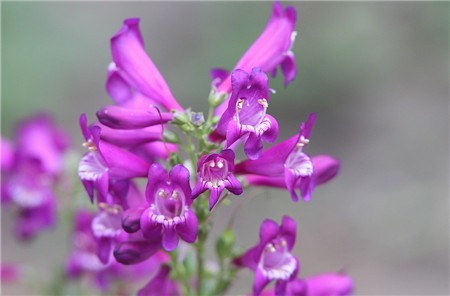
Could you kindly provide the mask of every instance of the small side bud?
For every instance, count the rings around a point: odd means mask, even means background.
[[[163,133],[163,137],[166,142],[176,144],[180,143],[180,139],[178,135],[178,134],[169,130],[165,129]]]
[[[217,240],[216,246],[216,250],[218,255],[221,260],[229,256],[230,253],[235,241],[235,236],[233,231],[229,228],[228,228],[224,230],[224,231],[219,237]]]
[[[197,112],[192,112],[191,117],[191,121],[193,125],[198,127],[204,124],[205,123],[205,119],[203,113],[201,112],[195,113]]]
[[[215,108],[221,105],[227,98],[229,94],[227,93],[217,93],[215,89],[213,88],[210,93],[209,98],[209,104],[214,108]]]

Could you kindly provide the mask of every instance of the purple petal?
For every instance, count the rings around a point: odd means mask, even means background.
[[[281,236],[285,239],[288,246],[288,250],[291,251],[295,243],[296,235],[296,221],[291,218],[287,216],[283,216],[282,223],[280,229],[280,236]]]
[[[107,237],[103,237],[98,240],[98,250],[97,254],[100,260],[103,264],[107,264],[109,260],[112,248],[112,245],[111,238]]]
[[[282,296],[286,295],[286,290],[288,281],[284,280],[278,280],[276,281],[275,290],[275,295],[278,296]]]
[[[296,202],[298,201],[298,196],[296,192],[295,191],[295,185],[298,179],[298,176],[295,175],[292,171],[292,170],[286,167],[285,170],[285,181],[286,187],[291,195],[293,201]]]
[[[297,73],[297,70],[294,56],[291,52],[286,55],[286,56],[284,60],[282,61],[281,65],[281,69],[283,74],[285,78],[284,84],[285,88],[295,77]]]
[[[255,296],[260,295],[260,294],[265,287],[270,281],[264,274],[262,270],[259,268],[257,268],[255,274],[255,278],[253,288],[253,295]]]
[[[206,187],[200,176],[198,176],[198,180],[196,184],[196,185],[192,191],[191,198],[193,199],[197,198],[197,197],[208,189],[208,187]]]
[[[174,227],[172,226],[168,226],[170,227],[164,227],[164,229],[162,237],[162,247],[167,251],[172,251],[176,249],[178,245],[179,239],[176,231]]]
[[[152,213],[150,209],[151,208],[147,208],[143,213],[140,220],[140,226],[142,233],[145,238],[153,240],[157,240],[162,234],[163,229],[161,224],[158,223],[152,220],[151,220],[150,216]]]
[[[301,195],[303,200],[307,202],[308,201],[311,199],[311,195],[315,187],[314,181],[312,177],[311,177],[305,176],[307,177],[302,177],[300,180],[300,189]]]
[[[192,203],[191,195],[190,178],[189,170],[181,164],[176,164],[178,165],[174,166],[170,172],[169,177],[169,182],[172,184],[177,184],[182,190],[186,199],[186,202],[188,206]]]
[[[310,295],[306,293],[308,293],[306,283],[304,280],[300,279],[295,279],[291,281],[290,281],[288,285],[288,295],[295,296],[307,296]]]
[[[242,185],[233,174],[229,174],[229,175],[226,180],[225,187],[227,189],[235,195],[239,195],[242,194],[243,190]]]
[[[237,140],[243,136],[246,132],[242,131],[241,126],[237,123],[234,121],[229,121],[227,130],[226,135],[226,147],[228,148],[232,146]]]
[[[128,129],[143,128],[154,125],[166,123],[173,119],[173,114],[166,112],[158,112],[155,108],[137,109],[133,109],[117,106],[112,105],[108,105],[103,107],[97,112],[97,116],[100,122],[105,125],[112,128],[123,129]]]
[[[150,166],[150,164],[141,158],[130,152],[107,142],[101,141],[99,147],[99,151],[101,151],[104,158],[105,162],[109,169],[108,171],[111,178],[118,179],[125,179],[137,177],[142,177],[146,176]]]
[[[221,194],[224,188],[222,187],[218,187],[220,188],[212,187],[214,188],[210,188],[209,205],[209,210],[211,211],[214,206],[217,202],[220,197]]]
[[[274,117],[268,114],[267,113],[265,117],[270,121],[270,126],[268,130],[266,130],[262,136],[263,139],[269,143],[274,143],[278,136],[279,128],[278,123]]]
[[[112,144],[122,147],[130,147],[150,142],[162,140],[161,128],[156,126],[140,129],[127,130],[121,129],[114,129],[106,126],[100,123],[94,123],[93,126],[97,126],[101,128],[101,139]]]
[[[180,237],[180,238],[189,243],[191,243],[195,242],[197,236],[198,224],[198,220],[194,212],[190,210],[188,210],[187,216],[185,222],[176,225],[176,231]]]
[[[161,247],[161,240],[140,240],[138,241],[130,241],[122,242],[117,245],[114,250],[114,256],[118,262],[126,265],[135,264],[143,261],[147,259],[157,252]]]
[[[292,34],[296,20],[296,13],[295,8],[288,6],[284,12],[282,6],[279,2],[275,2],[272,15],[262,34],[258,38],[241,58],[233,69],[241,69],[248,72],[255,67],[261,68],[263,72],[271,73],[275,71],[276,67],[283,62],[289,53],[293,43]],[[218,87],[218,92],[231,92],[230,76]],[[226,106],[226,101],[218,109],[216,114],[222,114]],[[292,76],[295,72],[292,70],[287,72]],[[289,81],[293,79],[293,77],[289,77]],[[285,71],[287,67],[285,64]]]
[[[260,258],[266,244],[270,241],[277,237],[279,233],[279,228],[278,224],[274,221],[269,219],[265,219],[261,225],[259,234],[260,236],[260,242],[258,246],[258,249],[257,258]]]
[[[148,172],[148,181],[146,189],[146,197],[149,204],[152,204],[157,190],[158,190],[161,183],[166,184],[166,183],[168,179],[168,174],[167,172],[162,165],[158,163],[154,163],[150,168]]]
[[[284,176],[278,177],[269,177],[257,175],[253,175],[249,174],[251,175],[245,175],[245,179],[248,184],[254,186],[265,186],[279,188],[286,188],[286,185]]]
[[[250,249],[241,256],[233,260],[233,264],[234,264],[240,267],[248,267],[249,269],[256,270],[257,267],[259,262],[260,256],[259,245]]]
[[[327,182],[331,179],[335,177],[338,172],[340,168],[340,161],[328,155],[318,155],[311,158],[313,163],[315,177],[315,181],[316,185],[319,185]]]
[[[245,153],[249,159],[254,160],[258,159],[261,154],[263,147],[262,139],[254,133],[250,133],[249,137],[245,143],[244,148]]]
[[[210,70],[210,75],[212,79],[212,85],[216,87],[217,87],[228,77],[229,73],[226,69],[216,68],[214,68]]]
[[[114,63],[111,63],[108,69],[108,75],[106,85],[106,89],[108,93],[114,101],[118,104],[122,104],[132,98],[132,93],[131,89],[129,85],[122,77],[119,73],[118,69]]]
[[[142,39],[138,25],[140,19],[126,19],[123,26],[115,36],[111,38],[111,47],[113,59],[117,66],[121,71],[123,78],[134,88],[163,106],[168,110],[174,109],[184,111],[174,98],[162,76],[151,60],[144,51]]]
[[[1,170],[2,172],[9,171],[13,168],[15,159],[14,155],[15,153],[13,143],[2,136],[1,137],[0,146],[1,160],[0,158],[1,164],[0,163]]]
[[[267,176],[282,176],[284,173],[284,164],[290,152],[297,142],[298,135],[296,135],[267,149],[263,151],[259,158],[256,160],[247,160],[236,165],[235,169],[235,173],[240,174],[257,174]]]
[[[162,265],[157,275],[145,286],[138,291],[137,296],[159,296],[178,295],[180,294],[176,285],[169,277],[170,269],[167,265]]]
[[[330,273],[326,274],[323,274],[307,278],[306,283],[308,292],[308,296],[312,296],[331,295],[341,296],[350,295],[353,289],[353,283],[352,279],[348,276],[344,274],[337,274]]]
[[[141,216],[142,216],[147,207],[146,205],[142,205],[142,206],[131,208],[124,212],[123,217],[122,223],[122,227],[126,232],[131,233],[137,232],[141,228],[140,225]]]

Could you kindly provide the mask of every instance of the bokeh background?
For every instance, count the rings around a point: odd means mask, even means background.
[[[279,120],[281,140],[296,133],[300,122],[314,111],[318,116],[307,151],[310,155],[329,153],[342,160],[342,168],[337,178],[325,186],[317,188],[311,201],[294,204],[287,192],[279,190],[258,190],[239,213],[236,221],[238,241],[244,249],[257,242],[260,223],[267,217],[279,221],[286,214],[296,218],[298,225],[297,242],[294,251],[301,262],[301,276],[345,269],[354,279],[357,295],[449,295],[449,3],[331,2],[285,2],[298,8],[297,38],[294,48],[298,69],[298,76],[285,90],[282,77],[270,80],[270,86],[278,91],[272,96],[269,112]],[[199,111],[207,111],[206,99],[210,89],[209,68],[215,67],[231,68],[262,31],[271,13],[272,2],[140,2],[132,3],[110,2],[47,2],[3,2],[1,7],[2,53],[1,133],[9,138],[16,121],[39,110],[51,111],[60,123],[72,132],[73,145],[80,155],[83,151],[77,120],[82,112],[92,121],[98,108],[111,102],[103,88],[110,59],[109,38],[121,27],[124,17],[141,17],[141,29],[147,50],[181,105]],[[44,233],[28,245],[19,244],[11,234],[13,214],[2,209],[2,260],[22,264],[42,283],[51,282],[52,274],[63,261],[69,249],[68,227],[62,223],[53,231]],[[244,270],[230,293],[238,295],[249,292],[254,274]],[[231,205],[220,212],[215,228],[222,229],[240,200],[234,198]],[[16,285],[3,285],[3,294],[31,294],[40,292]]]

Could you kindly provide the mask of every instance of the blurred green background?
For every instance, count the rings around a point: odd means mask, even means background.
[[[245,205],[236,221],[239,240],[244,249],[257,242],[260,223],[267,217],[279,221],[286,213],[298,221],[298,236],[294,251],[301,263],[301,276],[345,269],[355,280],[357,295],[447,295],[449,291],[449,3],[329,2],[285,2],[298,8],[297,38],[294,48],[298,69],[298,76],[285,90],[282,77],[270,80],[269,86],[278,92],[271,96],[269,112],[279,120],[281,140],[296,133],[300,122],[312,111],[318,116],[307,151],[310,155],[329,153],[342,160],[342,170],[335,180],[316,190],[311,201],[294,204],[286,191],[262,190]],[[271,13],[272,2],[137,2],[133,3],[103,2],[58,3],[54,2],[1,2],[2,55],[1,132],[10,138],[15,121],[40,110],[52,112],[60,123],[72,132],[74,147],[83,153],[77,117],[84,112],[92,122],[97,109],[112,102],[104,89],[108,64],[111,60],[109,39],[121,26],[124,18],[141,16],[141,29],[148,53],[165,78],[174,95],[182,106],[206,112],[210,81],[208,72],[211,67],[231,68],[262,31]],[[69,246],[67,230],[60,226],[53,232],[46,232],[29,245],[18,245],[10,233],[12,214],[2,211],[2,261],[26,264],[44,282],[50,279],[55,266],[63,261]],[[254,274],[243,270],[230,294],[243,294],[249,292]],[[222,229],[239,201],[234,197],[232,205],[219,213],[216,229]],[[22,287],[3,285],[6,294],[34,293]]]

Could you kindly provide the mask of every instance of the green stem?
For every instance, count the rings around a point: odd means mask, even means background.
[[[192,138],[191,134],[187,134],[188,147],[188,152],[190,156],[193,166],[196,166],[197,162],[197,158],[195,154],[195,146],[193,144]]]
[[[196,247],[197,255],[197,295],[202,296],[203,294],[203,286],[204,266],[204,260],[205,262],[204,253],[204,241],[199,239],[199,241]]]

